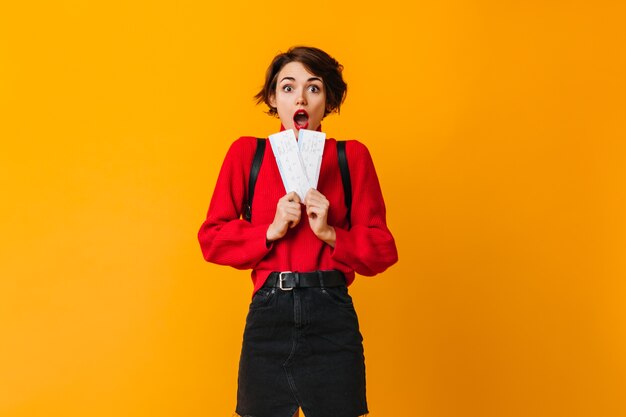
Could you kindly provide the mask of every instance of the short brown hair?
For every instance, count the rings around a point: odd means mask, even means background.
[[[275,95],[276,91],[277,81],[278,74],[285,65],[291,62],[299,62],[311,73],[322,78],[326,95],[326,106],[324,116],[334,112],[339,113],[340,107],[344,101],[347,93],[347,85],[344,81],[342,76],[343,66],[325,52],[318,48],[302,46],[296,46],[289,49],[287,52],[278,54],[273,60],[266,72],[264,87],[254,96],[258,105],[263,102],[268,105],[269,109],[268,113],[273,116],[277,116],[277,109],[270,104],[270,98]]]

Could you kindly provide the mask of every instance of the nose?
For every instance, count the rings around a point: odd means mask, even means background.
[[[299,91],[301,92],[297,95],[296,104],[297,105],[306,105],[306,100],[304,96],[303,91]]]

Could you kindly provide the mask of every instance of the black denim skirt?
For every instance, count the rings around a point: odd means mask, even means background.
[[[262,287],[253,298],[246,321],[239,369],[236,413],[244,417],[291,417],[300,406],[307,417],[357,417],[368,413],[365,389],[365,368],[362,341],[357,316],[346,286],[328,288],[298,288],[287,291],[276,288]]]

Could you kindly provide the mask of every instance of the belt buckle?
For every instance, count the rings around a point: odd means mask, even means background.
[[[293,290],[293,287],[289,288],[287,288],[283,287],[283,280],[284,282],[283,274],[293,273],[291,272],[293,271],[284,271],[279,273],[279,288],[283,291],[289,291]]]

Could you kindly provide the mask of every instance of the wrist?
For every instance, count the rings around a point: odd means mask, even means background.
[[[317,235],[318,238],[328,244],[334,247],[336,239],[336,233],[334,227],[330,226],[326,228],[321,232]]]
[[[279,238],[273,228],[273,223],[269,225],[267,230],[266,233],[266,244],[271,244],[271,243]]]

